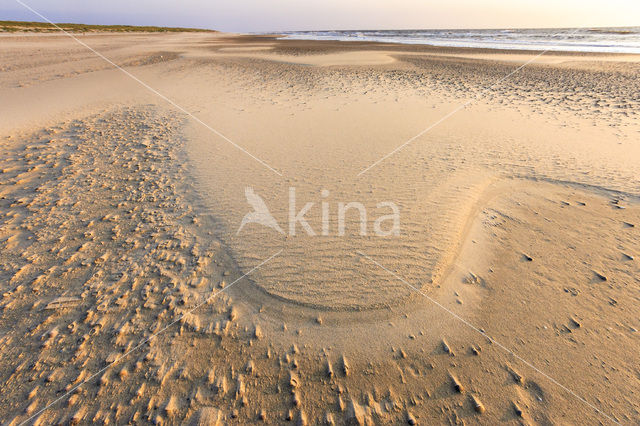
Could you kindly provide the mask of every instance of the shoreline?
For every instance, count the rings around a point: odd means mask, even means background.
[[[436,45],[425,43],[409,43],[366,40],[306,39],[286,38],[287,34],[271,33],[265,33],[263,34],[237,34],[242,37],[263,37],[273,39],[278,42],[323,43],[336,43],[345,45],[352,45],[356,47],[392,47],[408,51],[417,51],[425,53],[468,53],[529,54],[534,55],[541,52],[545,52],[545,54],[565,56],[622,56],[640,57],[640,53],[611,52],[559,50],[550,50],[542,48],[534,49],[487,47],[478,47],[458,46]]]

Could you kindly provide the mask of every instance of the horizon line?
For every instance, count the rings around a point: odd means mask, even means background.
[[[55,22],[56,25],[78,25],[97,26],[150,27],[210,31],[226,33],[247,34],[249,35],[256,34],[264,35],[297,32],[357,31],[367,32],[374,31],[422,31],[429,30],[448,31],[471,30],[555,30],[582,29],[628,28],[640,28],[640,25],[617,25],[609,26],[605,25],[589,26],[543,26],[535,27],[529,26],[497,27],[440,27],[410,28],[406,27],[388,28],[333,28],[311,29],[284,29],[260,31],[225,31],[214,28],[206,27],[200,27],[178,26],[158,24],[139,24],[105,23],[96,24],[92,23],[68,21],[70,22]],[[42,24],[51,25],[51,22],[34,20],[29,21],[19,20],[0,20],[0,23],[21,23]]]

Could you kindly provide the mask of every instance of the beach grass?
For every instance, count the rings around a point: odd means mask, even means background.
[[[0,21],[0,32],[49,32],[60,31],[60,28],[66,31],[78,33],[93,32],[120,32],[124,33],[137,32],[212,32],[213,30],[193,28],[146,26],[114,25],[96,25],[69,23],[59,23],[53,24],[42,22],[12,21]]]

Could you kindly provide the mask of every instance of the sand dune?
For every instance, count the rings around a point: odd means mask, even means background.
[[[0,415],[8,424],[97,423],[235,424],[296,422],[300,424],[471,423],[555,424],[636,423],[640,417],[637,378],[640,192],[637,56],[555,54],[498,83],[526,54],[355,43],[280,41],[270,37],[191,34],[82,35],[82,40],[127,70],[127,76],[72,40],[54,35],[0,37],[0,120],[0,248],[2,287],[0,330],[2,403]],[[377,236],[373,231],[376,219],[388,212],[379,203],[392,201],[400,211],[400,235]],[[267,205],[277,229],[254,223],[239,224],[253,208],[247,201],[247,187]],[[289,229],[290,189],[295,188],[297,213],[307,202],[314,203],[305,217],[315,236],[298,223],[295,236]],[[357,210],[349,210],[340,233],[339,203],[359,202],[367,211],[364,236]],[[415,140],[415,136],[475,96],[479,98]],[[323,236],[323,202],[329,219]]]

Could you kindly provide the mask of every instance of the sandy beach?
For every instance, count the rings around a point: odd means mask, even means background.
[[[281,40],[276,37],[193,32],[118,34],[0,34],[0,279],[0,375],[3,424],[286,424],[637,424],[640,420],[640,231],[640,55],[492,50],[358,42]],[[243,221],[257,196],[268,208],[275,226]],[[390,204],[398,208],[398,232],[391,232]],[[304,220],[291,221],[302,210]]]

